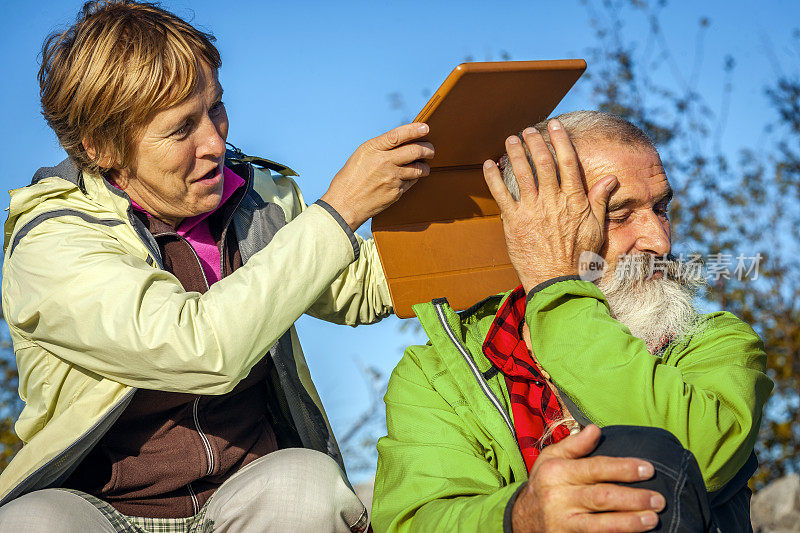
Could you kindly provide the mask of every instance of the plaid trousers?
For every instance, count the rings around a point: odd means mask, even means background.
[[[185,518],[158,518],[127,516],[121,513],[106,501],[80,491],[71,489],[58,489],[71,492],[83,498],[96,507],[111,524],[117,533],[209,533],[213,531],[213,521],[206,518],[206,514],[208,502],[201,509],[198,513],[191,517]]]

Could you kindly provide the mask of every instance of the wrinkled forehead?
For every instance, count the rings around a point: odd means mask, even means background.
[[[613,173],[618,179],[620,184],[618,189],[633,187],[661,188],[668,189],[669,185],[661,159],[657,151],[651,147],[643,145],[628,145],[612,142],[598,143],[577,143],[576,148],[588,190],[600,179]]]

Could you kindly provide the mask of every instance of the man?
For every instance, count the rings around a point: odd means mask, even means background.
[[[507,140],[506,186],[494,161],[483,165],[487,183],[500,208],[509,255],[522,284],[518,289],[486,300],[457,315],[442,298],[414,307],[431,343],[409,348],[392,376],[386,396],[388,435],[380,440],[373,510],[375,531],[648,531],[744,531],[750,529],[747,481],[755,467],[753,450],[763,406],[773,385],[765,373],[764,345],[750,327],[726,312],[697,315],[691,302],[699,284],[688,268],[668,257],[671,241],[668,206],[672,193],[656,148],[642,131],[623,119],[606,113],[578,111],[535,126]],[[601,256],[607,267],[597,285],[579,277],[581,257]]]

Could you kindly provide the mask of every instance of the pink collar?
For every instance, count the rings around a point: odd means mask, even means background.
[[[221,199],[217,207],[211,211],[183,219],[176,230],[179,235],[183,236],[212,214],[230,198],[237,189],[245,184],[245,180],[227,167],[223,167],[223,189]],[[133,208],[145,214],[149,217],[154,217],[137,203],[131,199],[131,204]],[[112,179],[108,179],[109,183],[118,189],[122,190]]]
[[[223,167],[223,189],[220,202],[216,208],[211,211],[183,219],[176,230],[179,235],[184,236],[201,222],[211,215],[223,205],[234,193],[237,189],[245,184],[245,180],[243,179],[234,172],[226,167]]]

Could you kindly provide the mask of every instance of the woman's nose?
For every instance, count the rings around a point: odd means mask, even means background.
[[[221,159],[224,156],[226,147],[224,138],[220,126],[210,119],[206,119],[200,129],[201,141],[198,147],[198,157],[204,157],[211,156],[217,159]]]

